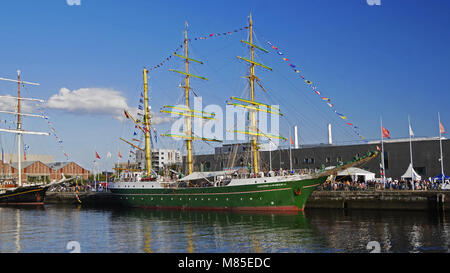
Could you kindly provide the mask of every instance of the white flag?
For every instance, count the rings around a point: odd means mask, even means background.
[[[414,135],[413,131],[411,127],[411,125],[409,125],[409,132],[410,136],[414,137]]]
[[[107,154],[107,158],[111,158],[112,156],[112,155],[109,151]]]

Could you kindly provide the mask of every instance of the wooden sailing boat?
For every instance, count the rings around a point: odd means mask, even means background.
[[[67,181],[69,180],[64,177],[59,181],[44,185],[27,184],[22,177],[22,134],[35,135],[45,135],[49,136],[51,134],[46,132],[26,131],[22,129],[22,116],[46,118],[43,115],[27,114],[21,112],[21,104],[22,100],[39,102],[41,103],[45,101],[38,99],[21,97],[20,89],[21,85],[40,85],[37,83],[27,82],[21,80],[20,69],[17,72],[17,80],[14,79],[0,78],[0,80],[12,82],[16,82],[17,84],[18,92],[17,97],[11,97],[17,99],[17,112],[4,111],[0,111],[0,113],[11,114],[17,116],[17,129],[6,129],[0,128],[0,132],[5,132],[17,134],[17,154],[18,158],[17,165],[17,172],[18,174],[17,179],[14,183],[13,187],[11,187],[0,189],[0,205],[16,205],[43,204],[44,202],[46,192],[50,186]]]
[[[149,141],[146,141],[145,150],[147,157],[147,172],[125,172],[120,175],[118,180],[111,185],[110,190],[122,204],[127,206],[166,209],[225,210],[256,211],[299,211],[303,210],[310,194],[331,175],[341,170],[368,160],[376,156],[378,152],[370,153],[360,159],[328,171],[312,175],[296,174],[264,177],[259,171],[258,137],[284,138],[280,136],[269,136],[260,132],[257,127],[256,116],[256,111],[263,111],[268,113],[281,115],[280,109],[255,101],[255,83],[260,85],[259,80],[255,73],[255,65],[272,70],[267,66],[254,61],[254,49],[265,50],[253,43],[253,23],[250,15],[249,26],[249,41],[240,41],[250,47],[251,53],[251,60],[237,56],[237,58],[250,63],[250,69],[248,78],[250,85],[250,99],[233,97],[230,104],[250,110],[250,125],[248,131],[236,131],[250,136],[250,144],[252,148],[252,172],[247,175],[239,175],[232,170],[213,172],[193,172],[192,145],[192,140],[215,141],[219,140],[198,137],[193,134],[191,123],[192,118],[213,119],[215,114],[191,109],[189,102],[190,84],[190,78],[209,79],[189,73],[189,66],[190,62],[203,63],[188,56],[188,41],[187,32],[185,28],[184,55],[173,54],[186,62],[186,71],[169,70],[185,76],[185,106],[181,107],[164,105],[161,112],[184,116],[186,124],[184,135],[164,134],[163,136],[173,137],[185,139],[187,151],[187,176],[172,182],[162,176],[150,181],[143,179],[151,175],[150,148]],[[148,71],[144,68],[145,124],[143,131],[148,132],[150,127],[148,103],[147,76]],[[131,118],[140,129],[139,124],[125,111],[126,116]],[[140,149],[131,143],[126,142]]]

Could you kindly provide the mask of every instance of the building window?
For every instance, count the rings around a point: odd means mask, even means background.
[[[310,164],[314,164],[315,163],[315,159],[313,158],[310,159]]]
[[[336,161],[339,163],[340,162],[342,162],[342,157],[338,156],[340,157],[337,157]]]
[[[331,158],[330,157],[326,157],[326,161],[325,159],[326,163],[330,163],[331,162]]]
[[[308,164],[309,163],[309,159],[307,158],[304,159],[304,164]]]
[[[389,168],[389,162],[388,153],[386,152],[384,152],[384,164],[385,170],[388,170]]]

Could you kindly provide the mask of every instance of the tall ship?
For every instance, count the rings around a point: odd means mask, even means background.
[[[17,83],[17,97],[5,96],[0,96],[0,99],[17,99],[17,104],[16,111],[5,111],[1,110],[0,113],[13,115],[17,116],[17,125],[16,129],[10,129],[0,128],[0,132],[14,133],[17,137],[17,170],[13,175],[12,171],[10,177],[0,179],[0,205],[42,205],[44,202],[47,190],[54,185],[69,180],[64,177],[59,181],[55,181],[48,184],[43,184],[31,183],[25,180],[22,175],[22,135],[43,135],[50,136],[48,132],[27,131],[22,128],[22,116],[44,118],[46,117],[41,115],[23,113],[21,105],[22,101],[32,101],[38,103],[44,102],[44,100],[33,98],[27,98],[21,97],[21,85],[39,85],[38,83],[28,82],[21,80],[21,73],[19,69],[17,72],[17,80],[15,79],[0,78],[1,81],[13,82]],[[2,162],[2,168],[5,163]],[[9,169],[12,170],[11,166]]]
[[[161,112],[182,116],[185,120],[184,134],[161,134],[164,136],[184,139],[186,148],[186,175],[175,179],[157,175],[152,169],[150,137],[151,118],[149,108],[149,102],[147,69],[143,68],[144,96],[144,111],[143,122],[139,123],[132,115],[125,110],[125,116],[133,121],[136,125],[145,135],[145,149],[141,149],[130,142],[126,142],[145,152],[146,164],[145,170],[122,170],[114,183],[110,183],[110,191],[121,204],[126,206],[156,209],[211,210],[264,211],[295,212],[304,210],[306,202],[313,191],[333,175],[345,168],[360,164],[373,158],[378,155],[378,151],[370,152],[359,158],[333,169],[311,174],[287,173],[270,171],[268,176],[260,171],[260,163],[258,137],[265,137],[286,139],[282,137],[264,134],[257,128],[257,112],[261,111],[272,114],[280,114],[279,108],[255,101],[255,88],[257,83],[262,89],[259,78],[255,74],[255,66],[271,70],[271,68],[255,61],[255,50],[266,51],[253,42],[253,22],[250,14],[248,28],[249,32],[247,41],[241,40],[250,50],[251,58],[236,57],[249,64],[249,75],[245,76],[248,80],[250,88],[250,98],[231,97],[230,104],[248,110],[249,118],[249,125],[245,131],[234,131],[248,135],[251,152],[251,162],[250,171],[246,173],[240,173],[233,169],[213,172],[194,172],[192,142],[196,140],[219,142],[219,140],[200,137],[193,134],[192,123],[193,118],[208,119],[214,119],[214,113],[209,113],[193,109],[190,102],[190,79],[195,78],[203,80],[208,79],[189,73],[190,64],[203,62],[189,58],[187,28],[184,33],[184,55],[173,54],[185,61],[185,71],[168,70],[184,75],[184,107],[163,105]]]

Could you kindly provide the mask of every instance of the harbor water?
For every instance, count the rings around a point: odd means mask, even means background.
[[[86,208],[81,206],[48,204],[44,206],[32,207],[0,207],[0,253],[66,253],[70,252],[93,253],[289,253],[366,253],[370,252],[393,253],[426,252],[449,252],[450,242],[450,214],[421,211],[310,209],[302,213],[290,215],[282,214],[257,214],[220,212],[168,211],[122,208]]]

